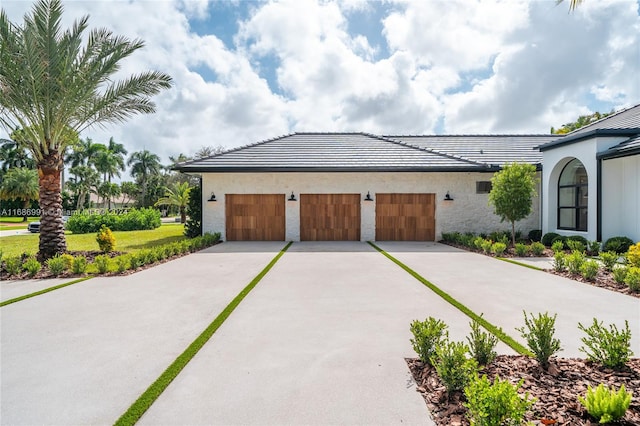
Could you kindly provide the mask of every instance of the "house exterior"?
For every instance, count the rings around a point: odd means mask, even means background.
[[[609,116],[573,132],[561,139],[541,145],[543,169],[542,177],[542,232],[555,232],[565,235],[581,235],[590,240],[604,241],[612,236],[625,236],[640,242],[640,104]]]
[[[536,148],[559,139],[557,135],[380,136],[363,133],[295,133],[236,149],[206,158],[182,163],[176,167],[180,172],[201,174],[203,198],[203,232],[221,232],[223,240],[281,240],[291,241],[324,240],[408,240],[431,241],[440,239],[443,232],[485,232],[508,228],[494,213],[488,202],[491,176],[505,164],[514,161],[532,163],[541,171],[542,153]],[[516,225],[525,233],[533,229],[541,229],[540,202],[536,197],[532,214]]]

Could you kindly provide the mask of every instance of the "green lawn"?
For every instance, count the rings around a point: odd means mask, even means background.
[[[27,223],[39,220],[39,217],[28,217],[28,221],[29,222],[24,222],[22,217],[12,217],[2,216],[0,219],[0,230],[12,230],[27,229]]]
[[[154,230],[132,231],[114,231],[113,233],[116,239],[116,251],[125,252],[132,252],[158,245],[169,243],[181,240],[185,238],[183,233],[184,225],[177,223],[175,224],[164,224],[160,227]],[[0,244],[4,257],[11,256],[16,256],[26,252],[32,254],[37,253],[38,249],[39,234],[33,234],[29,235],[24,235],[1,237]],[[88,251],[99,250],[95,233],[83,234],[76,234],[66,233],[67,245],[69,251]]]

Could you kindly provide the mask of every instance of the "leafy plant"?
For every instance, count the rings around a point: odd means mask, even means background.
[[[518,392],[523,383],[522,379],[516,387],[506,380],[502,380],[496,376],[493,382],[489,381],[486,375],[480,377],[476,376],[464,387],[464,392],[467,402],[463,404],[468,410],[466,415],[472,426],[518,426],[524,423],[525,414],[535,402],[535,398],[530,399],[528,391],[522,398]]]
[[[46,261],[46,265],[52,275],[57,276],[61,274],[68,269],[66,259],[59,255],[56,256],[51,258]]]
[[[5,267],[9,275],[15,275],[19,274],[22,269],[22,260],[20,256],[12,256],[14,257],[10,257],[6,258],[5,263]]]
[[[85,256],[80,255],[75,257],[74,256],[72,264],[71,269],[74,274],[84,274],[86,271],[88,264],[88,262]]]
[[[584,244],[580,241],[572,239],[567,239],[566,242],[567,247],[572,251],[585,252],[586,248],[585,244]]]
[[[115,250],[116,242],[115,237],[110,229],[103,224],[96,236],[96,240],[98,244],[101,251],[107,253],[109,253]]]
[[[615,267],[611,270],[614,281],[619,284],[623,284],[625,283],[625,279],[629,268],[624,266],[617,266],[619,267]]]
[[[24,262],[22,266],[25,271],[27,271],[29,276],[32,277],[34,276],[41,270],[42,266],[40,262],[34,257],[30,257]]]
[[[432,359],[435,355],[436,348],[442,341],[448,337],[447,325],[444,322],[433,317],[427,317],[424,321],[414,320],[410,325],[410,330],[414,337],[411,341],[413,348],[423,362],[432,365]]]
[[[74,257],[71,255],[67,253],[65,253],[59,256],[63,259],[64,259],[65,263],[66,269],[67,270],[71,269],[73,262]]]
[[[611,324],[608,329],[604,327],[602,322],[598,322],[594,317],[592,325],[588,328],[579,323],[577,327],[588,335],[580,340],[586,345],[578,349],[586,354],[588,359],[592,361],[598,362],[609,368],[617,369],[622,368],[633,354],[630,348],[631,342],[631,333],[627,322],[625,319],[625,329],[620,331],[615,324]]]
[[[95,257],[94,262],[99,273],[103,274],[109,271],[110,261],[110,257],[106,255],[100,255]]]
[[[129,261],[131,269],[136,269],[140,267],[144,266],[144,256],[139,252],[137,253],[131,253],[129,256]]]
[[[590,241],[588,244],[587,248],[588,254],[593,255],[591,256],[596,256],[599,254],[601,246],[601,242],[597,241]]]
[[[516,243],[515,248],[515,254],[520,257],[522,257],[526,256],[529,253],[530,247],[522,243]]]
[[[120,255],[115,258],[116,269],[118,273],[122,273],[128,269],[129,269],[130,265],[129,255]]]
[[[623,236],[617,236],[608,239],[604,244],[602,248],[603,251],[614,251],[619,254],[623,254],[629,250],[630,246],[634,244],[633,240],[627,237]]]
[[[552,244],[554,239],[560,235],[554,232],[550,232],[543,235],[541,241],[546,247],[551,247]]]
[[[629,267],[627,271],[626,275],[624,279],[624,283],[626,283],[632,291],[640,291],[640,267]]]
[[[533,313],[529,319],[527,313],[523,311],[525,323],[525,327],[517,328],[516,329],[526,341],[529,348],[533,353],[540,364],[546,370],[548,367],[550,357],[561,350],[560,341],[553,337],[555,332],[555,322],[557,315],[550,317],[547,313],[539,314],[534,318]]]
[[[501,242],[495,242],[491,247],[491,252],[497,256],[501,256],[506,250],[507,246],[505,243]]]
[[[200,236],[202,233],[202,193],[201,186],[199,185],[193,187],[189,193],[189,199],[187,207],[187,212],[188,218],[185,224],[184,233],[188,238],[194,238]]]
[[[493,361],[497,355],[495,348],[498,342],[497,337],[482,330],[481,327],[477,321],[472,321],[469,323],[471,330],[470,335],[466,337],[469,344],[469,352],[479,365],[487,365]]]
[[[586,280],[593,281],[597,275],[599,268],[599,263],[595,260],[586,260],[580,268],[580,273]]]
[[[563,246],[567,247],[567,237],[559,235],[560,236],[555,237],[552,242],[551,244],[553,247],[553,243],[558,242],[556,241],[560,241],[565,245]]]
[[[626,258],[629,265],[637,267],[640,267],[640,242],[637,243],[637,244],[630,246],[628,251],[626,255]]]
[[[566,262],[568,271],[572,274],[579,274],[580,270],[586,259],[584,253],[578,251],[574,251],[566,257]]]
[[[611,271],[612,271],[614,267],[617,263],[619,256],[616,252],[612,251],[609,251],[605,252],[601,252],[600,254],[600,258],[606,270]]]
[[[483,240],[482,244],[481,246],[484,253],[487,254],[491,252],[491,249],[493,245],[493,242],[490,240]]]
[[[565,247],[565,245],[563,241],[561,240],[557,240],[552,243],[551,247],[554,253],[563,252]]]
[[[451,342],[445,339],[436,346],[435,355],[432,362],[448,393],[460,390],[462,390],[477,373],[477,362],[471,358],[467,358],[468,347],[462,342]]]
[[[483,242],[484,244],[485,240],[483,237],[479,236],[478,236],[473,239],[473,245],[476,249],[481,250],[482,250]]]
[[[602,424],[612,422],[621,419],[625,414],[630,405],[632,394],[626,391],[625,386],[621,385],[620,389],[616,392],[614,389],[610,389],[601,383],[595,390],[589,385],[585,397],[578,397],[579,401],[587,410],[589,414]]]
[[[528,233],[528,237],[530,241],[535,242],[540,242],[542,235],[542,230],[538,229],[534,229],[536,230],[532,230]]]
[[[539,242],[535,242],[530,245],[530,246],[532,253],[536,256],[541,256],[544,252],[545,248],[544,244],[543,244]]]
[[[160,212],[153,208],[144,208],[140,209],[132,209],[122,215],[114,212],[106,212],[102,214],[93,214],[77,213],[71,216],[67,221],[66,228],[75,234],[82,234],[86,233],[99,232],[102,226],[106,226],[113,231],[121,231],[144,230],[155,229],[161,226]]]
[[[555,252],[554,257],[553,267],[556,272],[561,272],[565,270],[566,268],[566,255],[567,254],[562,251],[557,251],[559,252]]]

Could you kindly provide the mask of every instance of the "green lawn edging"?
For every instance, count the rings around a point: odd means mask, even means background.
[[[0,302],[0,307],[1,307],[24,300],[30,298],[53,291],[62,288],[94,278],[92,276],[88,276],[65,283],[47,288],[36,292],[25,295],[15,298]]]
[[[127,410],[115,423],[116,426],[134,425],[150,407],[161,394],[197,353],[207,342],[241,302],[271,269],[293,243],[289,242],[269,263],[225,308],[201,334],[182,352]]]
[[[496,327],[481,316],[477,314],[447,293],[423,277],[408,266],[373,243],[369,241],[368,243],[376,250],[403,269],[439,296],[462,312],[470,318],[475,321],[519,354],[531,356],[534,355],[525,347],[503,331],[501,327]]]
[[[545,271],[544,269],[533,265],[531,265],[511,259],[502,257],[496,257],[496,259],[506,262],[525,267],[531,269],[539,271]]]

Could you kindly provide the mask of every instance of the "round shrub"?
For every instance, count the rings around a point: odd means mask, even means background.
[[[57,276],[64,272],[68,268],[67,264],[66,259],[59,255],[54,257],[47,260],[46,264],[49,270],[52,275]]]
[[[538,242],[541,240],[542,236],[542,230],[538,229],[534,229],[536,230],[532,230],[528,233],[528,237],[530,241],[534,242]]]
[[[550,247],[552,245],[553,241],[555,238],[560,236],[559,234],[552,232],[550,232],[545,234],[542,236],[541,241],[546,247]]]
[[[116,239],[111,230],[107,226],[103,225],[100,230],[96,236],[96,240],[98,244],[101,251],[105,253],[109,253],[115,250],[116,243]]]
[[[551,243],[552,247],[553,245],[553,244],[559,241],[563,243],[564,247],[567,247],[566,240],[567,242],[567,237],[559,235],[553,239]]]
[[[604,244],[601,251],[614,251],[619,254],[622,254],[628,251],[630,246],[633,245],[633,241],[629,238],[624,236],[617,236],[608,239]]]
[[[24,262],[22,266],[25,271],[27,271],[29,276],[32,277],[36,275],[41,269],[42,266],[40,262],[34,257],[30,257]]]
[[[630,247],[626,256],[628,262],[631,266],[640,267],[640,241],[636,244],[631,246]]]
[[[589,242],[585,237],[578,235],[570,235],[572,236],[567,236],[566,239],[567,241],[571,240],[572,241],[577,241],[581,243],[586,247],[584,248],[588,247],[589,243]]]

